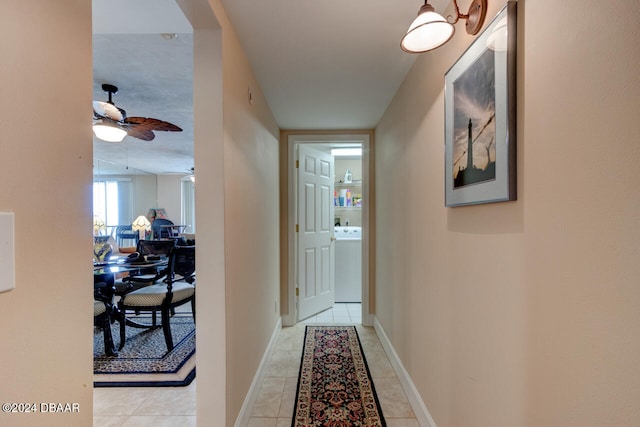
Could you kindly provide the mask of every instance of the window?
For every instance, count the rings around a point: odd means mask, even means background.
[[[194,183],[189,179],[182,180],[182,204],[182,224],[187,225],[187,227],[183,232],[195,234],[195,196]]]
[[[104,220],[107,227],[113,227],[124,224],[131,224],[133,220],[131,211],[132,207],[132,203],[131,180],[106,180],[104,181],[94,181],[93,186],[93,215],[98,217]]]

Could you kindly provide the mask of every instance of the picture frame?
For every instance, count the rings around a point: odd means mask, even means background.
[[[446,73],[445,80],[445,207],[451,207],[516,200],[516,16],[517,1],[510,0]]]

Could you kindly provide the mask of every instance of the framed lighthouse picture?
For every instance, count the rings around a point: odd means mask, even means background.
[[[509,2],[448,71],[445,76],[445,204],[449,207],[516,200],[516,1]]]

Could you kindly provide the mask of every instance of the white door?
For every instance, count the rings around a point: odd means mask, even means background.
[[[298,164],[297,173],[298,177],[297,212],[298,222],[297,243],[297,268],[298,320],[304,319],[332,307],[334,303],[334,243],[333,190],[334,163],[332,155],[311,148],[307,145],[301,144],[298,151]]]

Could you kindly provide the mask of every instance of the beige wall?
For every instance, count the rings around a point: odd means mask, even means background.
[[[518,6],[518,200],[514,202],[446,209],[443,196],[443,75],[471,41],[459,23],[456,35],[444,48],[420,56],[376,130],[377,224],[377,315],[439,427],[590,426],[637,426],[640,419],[640,366],[636,357],[640,352],[640,262],[640,204],[638,194],[640,147],[635,124],[640,114],[640,50],[634,47],[640,39],[640,13],[635,0],[612,2],[584,1],[520,0]],[[489,16],[494,16],[504,3],[491,1]],[[392,208],[399,205],[410,207],[404,211]]]
[[[222,29],[224,136],[224,236],[226,311],[226,413],[226,426],[232,426],[248,392],[255,373],[279,319],[280,310],[279,279],[278,141],[279,129],[265,101],[242,48],[219,1],[209,0]],[[204,227],[211,227],[197,211],[198,235]],[[248,102],[249,87],[253,94],[253,103]],[[198,177],[197,192],[200,179],[200,168],[197,164]]]
[[[150,208],[160,207],[157,202],[160,193],[166,191],[160,188],[160,183],[158,177],[155,175],[138,175],[131,177],[133,182],[134,190],[133,213],[133,217],[132,221],[140,215],[147,215]]]
[[[79,404],[80,414],[0,413],[0,426],[87,426],[92,424],[92,316],[91,229],[92,136],[90,126],[92,92],[91,73],[91,3],[72,0],[62,0],[54,2],[20,2],[2,1],[0,17],[0,50],[2,57],[0,64],[0,183],[0,212],[15,212],[16,289],[0,295],[0,386],[2,402],[36,402],[47,402]]]
[[[176,224],[182,224],[181,216],[182,214],[182,179],[184,175],[169,174],[157,175],[158,188],[157,197],[157,207],[166,209],[169,219],[173,221]]]
[[[225,89],[230,84],[229,90],[225,90],[225,142],[224,149],[225,185],[225,241],[227,308],[227,406],[229,416],[237,415],[279,318],[280,310],[279,285],[279,263],[278,158],[278,129],[262,97],[244,56],[239,48],[229,49],[223,45],[225,76]],[[247,89],[250,85],[254,89],[254,104],[250,105],[247,99]]]

